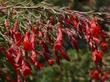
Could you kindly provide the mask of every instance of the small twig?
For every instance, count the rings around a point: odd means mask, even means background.
[[[64,7],[62,10],[62,8],[58,9],[60,8],[46,6],[39,5],[37,6],[30,6],[32,7],[26,6],[12,6],[2,7],[1,5],[0,10],[7,9],[11,9],[9,8],[14,9],[39,9],[37,10],[41,9],[45,9],[43,10],[47,9],[51,10],[56,13],[57,12],[64,11]],[[103,14],[108,15],[110,14],[109,12],[99,12],[91,11],[85,12],[73,10],[74,13],[86,14],[90,14],[103,15]]]
[[[38,6],[34,6],[30,7],[24,6],[26,7],[18,6],[8,6],[6,7],[0,7],[0,10],[13,8],[16,9],[36,9],[40,7]]]

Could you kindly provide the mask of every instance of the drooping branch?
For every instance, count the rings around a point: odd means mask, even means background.
[[[31,70],[30,66],[31,64],[35,66],[37,69],[41,69],[47,62],[49,65],[53,65],[55,61],[56,62],[60,63],[60,60],[63,58],[70,61],[70,59],[68,55],[68,53],[66,53],[65,48],[64,42],[65,38],[63,37],[68,37],[70,43],[73,48],[77,50],[77,52],[79,51],[78,44],[78,40],[77,38],[81,36],[85,41],[88,45],[91,51],[91,55],[94,63],[95,63],[96,66],[96,70],[91,72],[91,77],[94,78],[93,75],[94,72],[97,72],[98,76],[99,75],[103,75],[102,71],[100,74],[98,67],[100,67],[102,69],[100,63],[102,63],[103,53],[108,47],[107,39],[109,38],[107,33],[97,24],[97,18],[93,17],[94,18],[90,18],[89,15],[99,15],[103,13],[103,14],[107,14],[109,13],[101,12],[97,12],[93,11],[85,12],[76,11],[66,8],[53,7],[52,5],[46,5],[42,4],[44,5],[33,6],[29,7],[30,6],[13,6],[1,7],[0,10],[7,10],[14,9],[17,11],[24,10],[28,11],[33,10],[44,12],[43,13],[48,11],[54,14],[55,14],[55,18],[54,15],[51,18],[50,16],[46,19],[45,19],[41,17],[38,21],[35,17],[35,24],[30,22],[33,19],[29,19],[27,16],[31,16],[28,14],[25,18],[27,18],[26,23],[25,21],[26,26],[24,26],[26,29],[21,28],[20,23],[16,20],[11,19],[14,17],[5,19],[5,31],[7,31],[0,34],[4,37],[9,37],[8,43],[8,47],[6,50],[7,53],[6,54],[7,59],[16,71],[16,74],[19,75],[18,72],[20,72],[24,77],[27,76],[31,75]],[[44,58],[45,62],[40,62],[37,58],[41,56]],[[15,22],[10,25],[9,25],[13,20]],[[57,15],[61,15],[62,16],[61,18]],[[27,59],[31,60],[27,62]],[[23,29],[25,31],[22,33]],[[24,23],[24,19],[22,22]],[[100,80],[101,80],[101,76],[100,76]],[[28,20],[28,25],[27,23]],[[53,22],[56,21],[55,23]],[[102,46],[97,46],[100,45]],[[40,47],[41,49],[38,48]]]
[[[42,4],[41,4],[34,6],[0,6],[0,11],[4,10],[4,9],[8,10],[9,9],[22,10],[20,9],[26,10],[24,9],[31,10],[42,10],[40,11],[45,10],[43,11],[47,10],[50,10],[57,14],[58,13],[62,13],[62,11],[69,9],[67,10],[71,10],[71,9],[65,7],[61,8],[52,6],[51,4],[47,4],[46,2],[46,4],[44,3]],[[107,17],[110,13],[110,12],[97,12],[93,10],[91,11],[84,12],[80,11],[72,10],[73,14],[74,13],[78,13],[88,15],[107,15]],[[67,13],[69,12],[64,12]]]

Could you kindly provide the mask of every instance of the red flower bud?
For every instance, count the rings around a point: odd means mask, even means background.
[[[5,21],[5,25],[7,32],[9,29],[10,25],[9,24],[9,20],[7,18]]]
[[[49,65],[53,65],[54,64],[54,60],[50,59],[48,61]]]
[[[19,25],[17,20],[15,20],[13,28],[13,32],[16,32],[17,31],[19,26],[17,25]]]

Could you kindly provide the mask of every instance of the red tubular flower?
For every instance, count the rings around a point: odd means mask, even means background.
[[[14,58],[15,54],[15,52],[13,48],[10,48],[7,52],[6,57],[10,63],[13,67],[16,72],[17,68],[18,70],[19,64],[16,63]]]
[[[15,37],[16,41],[20,40],[21,39],[21,35],[20,32],[15,32]]]
[[[16,46],[20,46],[20,45],[24,38],[24,36],[21,36],[20,40],[16,41],[15,44]]]
[[[56,50],[61,50],[62,46],[62,32],[61,27],[60,25],[57,29],[57,38],[55,42],[54,47]]]
[[[31,70],[29,66],[23,61],[22,62],[22,71],[24,76],[28,76],[31,75]]]
[[[35,49],[35,35],[32,31],[31,36],[31,43],[32,49]]]
[[[37,56],[36,52],[32,50],[32,52],[30,58],[33,64],[35,64],[36,60],[37,60]]]
[[[61,42],[59,41],[60,42],[56,42],[54,46],[55,49],[57,50],[61,50],[62,46]]]
[[[57,30],[57,37],[56,41],[62,41],[62,32],[61,25],[60,25]]]
[[[31,42],[30,44],[29,37],[29,32],[25,32],[27,33],[25,34],[23,44],[24,50],[29,51],[33,50],[32,49]]]
[[[95,49],[92,53],[92,57],[93,61],[97,64],[102,61],[103,54],[101,53],[103,52],[99,52],[96,50]]]
[[[96,37],[98,37],[99,36],[101,32],[101,28],[97,26],[96,27],[92,27],[91,30],[91,34]]]
[[[16,55],[15,62],[20,64],[21,66],[23,58],[23,57],[20,49],[19,49],[17,50],[16,51]]]
[[[54,50],[56,57],[56,59],[57,57],[59,62],[59,58],[56,54],[59,50],[60,52],[60,53],[63,57],[65,59],[69,61],[70,60],[66,53],[63,51],[62,46],[62,31],[61,27],[62,27],[60,24],[57,30],[57,38],[54,45]]]
[[[54,64],[54,60],[50,59],[48,61],[49,65],[53,65]]]
[[[79,22],[76,16],[72,15],[71,17],[71,21],[73,22],[71,22],[75,29],[79,28],[78,27],[78,22]]]
[[[95,37],[93,37],[93,40],[98,44],[102,43],[101,42],[101,40]]]
[[[107,51],[108,45],[108,43],[106,42],[101,42],[101,44],[100,44],[103,51]]]
[[[96,21],[97,21],[95,17],[91,22],[90,25],[91,29],[90,27],[91,34],[95,37],[99,37],[97,36],[101,35],[101,27],[97,25]]]
[[[19,67],[19,64],[14,63],[12,64],[15,71],[17,71]]]
[[[69,25],[71,25],[71,20],[69,18],[65,18],[65,22]]]
[[[90,71],[90,74],[89,74],[92,79],[99,80],[100,79],[98,70],[94,70]]]

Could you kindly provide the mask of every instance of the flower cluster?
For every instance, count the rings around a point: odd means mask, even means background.
[[[6,39],[7,41],[8,39],[8,47],[0,49],[4,49],[8,62],[11,64],[15,71],[17,76],[17,82],[21,82],[22,81],[20,77],[23,76],[24,78],[32,74],[31,67],[31,65],[38,69],[42,69],[46,64],[44,63],[48,63],[49,65],[53,65],[55,62],[60,63],[60,61],[63,57],[66,60],[70,61],[70,59],[65,49],[64,45],[64,41],[65,35],[67,36],[70,42],[72,47],[78,52],[79,52],[78,43],[78,38],[84,39],[85,41],[88,45],[91,50],[92,57],[93,61],[96,65],[98,67],[97,69],[90,72],[90,74],[91,78],[100,80],[103,82],[107,79],[108,75],[107,72],[99,71],[98,68],[100,68],[103,70],[101,67],[100,63],[102,63],[103,53],[107,50],[108,46],[108,39],[109,37],[107,33],[98,25],[97,21],[98,21],[96,17],[91,18],[87,16],[85,16],[79,13],[74,13],[70,11],[65,10],[66,13],[63,15],[58,16],[58,20],[56,20],[54,16],[49,17],[51,18],[46,19],[46,21],[41,18],[35,22],[36,23],[29,26],[31,27],[26,27],[26,30],[24,30],[23,34],[20,30],[19,21],[16,19],[13,26],[10,25],[9,19],[6,19],[5,24],[5,30],[4,35]],[[39,61],[39,57],[43,57],[44,61],[44,62]],[[11,81],[10,80],[9,77],[7,80]],[[102,75],[102,76],[100,75],[101,73]]]

